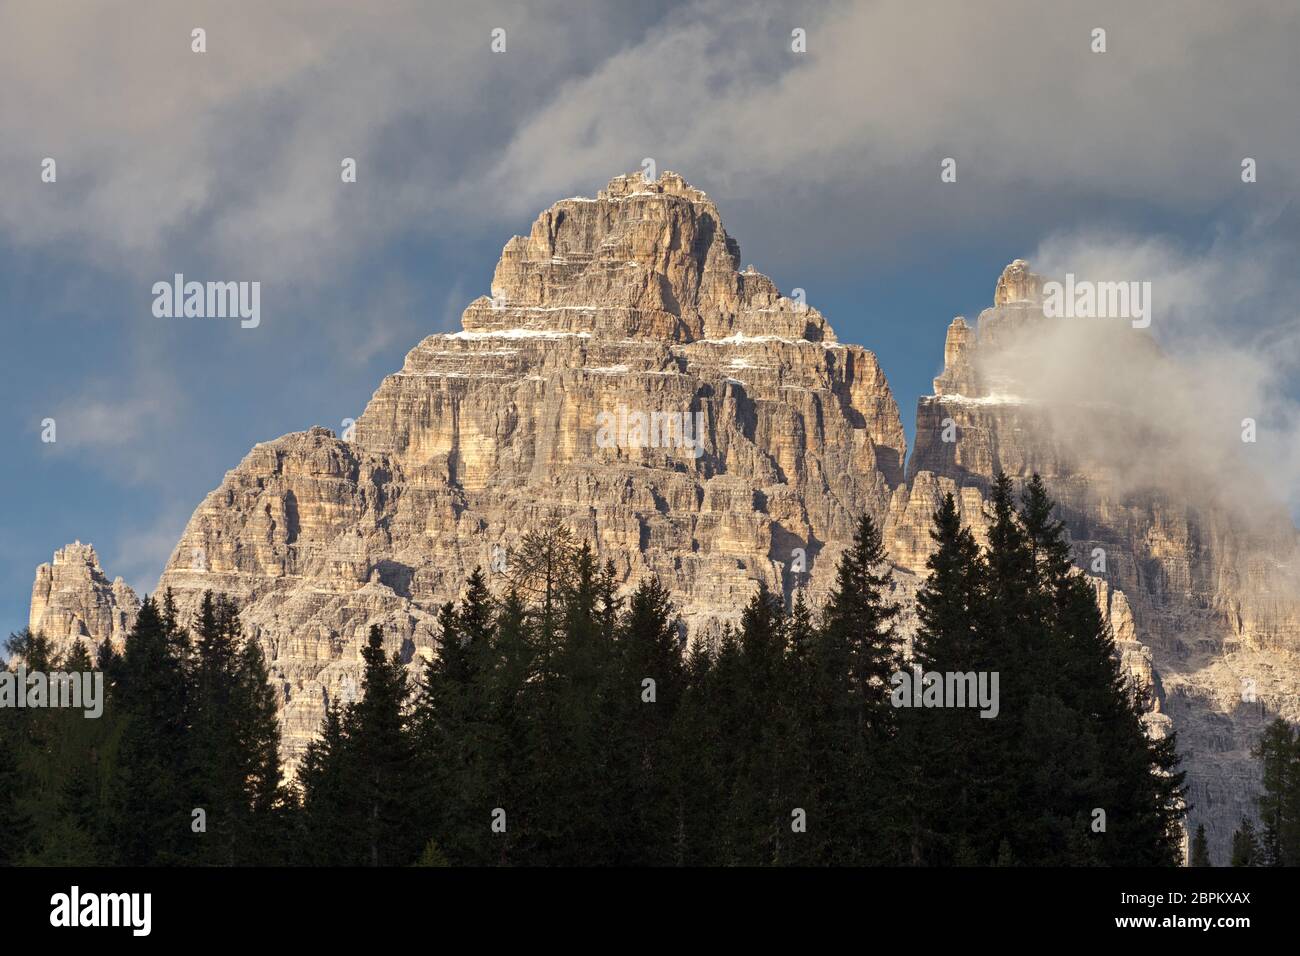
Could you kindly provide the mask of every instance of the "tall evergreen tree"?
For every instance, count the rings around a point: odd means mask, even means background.
[[[1246,867],[1262,865],[1260,843],[1253,822],[1248,818],[1243,818],[1239,829],[1235,831],[1232,840],[1231,863],[1232,867]]]
[[[900,608],[888,598],[894,583],[879,530],[869,514],[860,518],[852,545],[840,556],[835,587],[825,607],[815,647],[815,718],[824,729],[816,736],[810,761],[817,778],[812,784],[808,828],[821,863],[859,864],[879,862],[888,848],[882,837],[881,816],[873,816],[868,807],[878,811],[894,790],[885,745],[895,730],[895,713],[889,699],[890,677],[901,667],[900,641],[894,625]]]
[[[414,861],[424,845],[416,825],[416,776],[415,753],[407,717],[408,686],[405,668],[397,654],[385,656],[382,628],[372,624],[362,656],[364,664],[362,696],[350,711],[351,726],[345,723],[351,757],[365,773],[357,773],[364,858],[359,862],[373,866],[406,865]]]
[[[470,638],[462,632],[460,617],[450,601],[439,612],[435,652],[425,665],[421,696],[414,707],[413,724],[423,781],[424,804],[430,817],[430,836],[452,863],[484,863],[475,850],[480,844],[471,821],[484,799],[480,786],[475,713],[473,703],[474,683],[478,677],[477,652],[471,652]]]
[[[986,722],[968,708],[923,709],[905,716],[900,761],[916,775],[901,792],[908,799],[906,832],[907,862],[918,864],[954,863],[959,845],[967,847],[991,824],[985,813],[994,788],[1006,785],[990,777],[987,770],[994,762],[987,750]],[[953,494],[948,493],[934,514],[931,536],[936,546],[927,561],[929,574],[917,597],[918,630],[913,643],[913,662],[924,673],[990,672],[996,664],[988,658],[982,630],[987,569],[971,531],[962,525]]]
[[[317,866],[357,865],[363,857],[361,844],[362,826],[353,765],[344,730],[344,714],[339,705],[332,702],[327,709],[320,735],[308,744],[298,772],[297,783],[300,791],[301,809],[298,815],[301,831],[298,846],[300,863]]]
[[[781,786],[782,745],[787,731],[785,700],[786,623],[781,598],[762,585],[740,616],[738,726],[741,735],[739,760],[733,785],[730,821],[736,863],[748,865],[770,865],[778,861],[790,824],[790,808],[783,805]]]
[[[108,785],[108,829],[120,863],[133,865],[172,864],[185,861],[193,856],[192,824],[191,754],[188,734],[189,690],[185,669],[189,637],[176,621],[174,604],[169,593],[161,605],[147,597],[127,638],[113,701],[125,722],[111,757],[116,771]]]
[[[265,865],[284,862],[291,852],[284,835],[293,799],[284,784],[280,757],[280,730],[277,716],[278,700],[270,681],[263,653],[255,641],[246,639],[237,659],[232,709],[239,745],[233,771],[242,784],[236,833],[236,862],[250,865]]]
[[[815,704],[817,627],[804,593],[800,590],[795,596],[786,626],[786,651],[782,675],[780,700],[782,744],[779,756],[779,805],[783,826],[776,850],[776,862],[783,865],[811,865],[818,860],[818,847],[808,836],[805,817],[796,831],[795,815],[801,810],[807,815],[807,803],[816,784],[818,773],[811,763],[821,729]]]
[[[1262,865],[1271,866],[1297,865],[1300,861],[1295,855],[1289,839],[1294,832],[1295,822],[1288,817],[1292,808],[1293,792],[1300,783],[1297,764],[1297,744],[1295,732],[1285,720],[1279,717],[1274,719],[1265,729],[1258,744],[1252,751],[1252,755],[1261,761],[1263,791],[1258,800],[1262,829],[1260,833],[1260,853]]]
[[[33,835],[30,815],[23,803],[22,797],[27,788],[19,767],[17,722],[14,717],[17,711],[7,708],[0,708],[0,866],[18,865],[24,858]]]
[[[635,865],[664,865],[673,862],[676,852],[676,810],[672,797],[672,769],[671,729],[685,689],[685,677],[676,614],[668,593],[656,580],[643,580],[631,597],[627,613],[617,631],[618,658],[612,662],[612,683],[605,689],[609,726],[607,762],[614,773],[615,827],[611,835],[621,861]]]
[[[1212,867],[1204,824],[1198,824],[1191,844],[1189,866],[1194,867]]]

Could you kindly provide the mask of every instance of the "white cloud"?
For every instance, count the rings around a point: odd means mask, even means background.
[[[50,454],[95,470],[115,480],[131,484],[159,483],[174,465],[174,450],[166,439],[179,420],[185,405],[183,392],[173,377],[153,369],[137,376],[103,376],[73,385],[67,382],[63,391],[54,393],[48,417],[55,419],[55,441],[41,446]]]
[[[1092,282],[1150,282],[1152,295],[1150,332],[1170,362],[1143,346],[1141,334],[1122,321],[1120,330],[1107,330],[1092,319],[1054,320],[1054,333],[1018,354],[1015,372],[1029,398],[1068,404],[1082,400],[1122,408],[1143,426],[1140,433],[1112,430],[1104,417],[1073,417],[1063,434],[1072,450],[1124,463],[1121,472],[1131,484],[1165,488],[1195,502],[1213,494],[1243,520],[1265,527],[1277,519],[1275,503],[1284,502],[1300,516],[1300,397],[1294,386],[1300,375],[1300,279],[1285,267],[1296,259],[1296,245],[1252,233],[1222,235],[1200,248],[1172,239],[1114,231],[1074,230],[1045,238],[1030,264],[1047,279],[1062,280],[1067,273]],[[1248,417],[1258,423],[1257,441],[1242,442],[1242,421]]]
[[[679,6],[647,31],[657,12],[603,9],[599,5],[500,3],[475,8],[388,0],[286,0],[273,4],[136,2],[126,24],[120,6],[102,1],[70,5],[18,0],[0,8],[0,112],[6,132],[0,151],[5,174],[0,230],[17,243],[79,243],[84,255],[151,274],[185,247],[260,274],[323,276],[355,250],[413,230],[454,231],[467,213],[523,218],[574,190],[587,193],[648,155],[716,194],[804,204],[799,237],[830,243],[852,230],[860,250],[895,245],[901,227],[972,229],[988,219],[1024,218],[1026,195],[1082,204],[1099,197],[1189,211],[1241,196],[1240,158],[1258,158],[1261,191],[1281,198],[1300,181],[1300,129],[1275,119],[1290,114],[1300,68],[1293,54],[1300,12],[1283,1],[1209,5],[1104,2],[1082,10],[1010,0],[925,6],[906,1],[810,3],[795,10],[707,1]],[[57,189],[38,183],[39,160],[49,154],[60,161]],[[359,183],[344,188],[337,174],[344,155],[359,159]],[[947,155],[959,160],[956,187],[939,184],[938,162]],[[487,34],[498,23],[509,29],[508,53],[491,54]],[[190,53],[189,30],[205,24],[209,53]],[[1108,27],[1108,53],[1089,52],[1090,30]],[[808,29],[808,53],[788,49],[793,24]]]

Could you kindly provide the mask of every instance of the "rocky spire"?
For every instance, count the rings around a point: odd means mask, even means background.
[[[1006,266],[996,284],[994,298],[994,307],[1022,303],[1038,304],[1042,302],[1042,277],[1030,271],[1028,261],[1021,259],[1016,259]]]
[[[29,620],[29,628],[44,635],[62,649],[72,640],[85,638],[94,646],[109,639],[119,648],[135,620],[141,603],[135,593],[120,577],[110,583],[103,571],[94,547],[77,541],[55,551],[52,562],[38,566],[33,586]]]
[[[668,170],[652,181],[638,172],[616,177],[594,199],[577,197],[558,201],[538,217],[527,236],[515,236],[505,245],[492,280],[491,295],[474,301],[464,313],[463,326],[467,334],[518,330],[679,343],[741,335],[832,342],[836,337],[821,314],[802,301],[783,296],[769,278],[751,268],[741,272],[739,246],[726,232],[714,201],[676,174]]]
[[[952,394],[974,396],[979,394],[978,380],[972,358],[973,333],[963,317],[959,316],[953,319],[948,328],[945,342],[944,357],[945,365],[943,373],[933,381],[935,395]]]

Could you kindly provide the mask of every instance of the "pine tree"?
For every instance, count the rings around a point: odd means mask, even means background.
[[[1243,818],[1239,829],[1235,831],[1232,840],[1231,866],[1236,867],[1247,867],[1263,865],[1261,858],[1261,850],[1257,834],[1253,822],[1248,818]]]
[[[1208,867],[1212,866],[1209,854],[1208,843],[1203,823],[1198,825],[1191,845],[1189,866],[1194,867]]]
[[[203,809],[206,819],[206,832],[195,837],[200,849],[197,856],[207,863],[232,865],[236,855],[236,819],[240,812],[240,780],[231,772],[239,758],[240,741],[234,732],[231,714],[235,675],[235,648],[228,609],[207,590],[202,599],[194,624],[194,660],[191,665],[190,728],[195,786],[191,798],[193,806]]]
[[[666,865],[675,859],[676,814],[672,797],[672,770],[671,729],[684,692],[685,678],[677,618],[667,591],[655,579],[646,579],[633,593],[626,614],[616,630],[618,658],[610,662],[612,680],[605,689],[609,747],[605,752],[605,762],[613,776],[610,798],[614,815],[611,838],[620,862],[630,865]]]
[[[19,767],[16,709],[0,708],[0,866],[14,866],[22,862],[33,837],[31,816],[23,804],[22,796],[26,791],[25,781]]]
[[[737,864],[750,865],[770,865],[778,860],[789,822],[789,808],[781,806],[781,751],[786,732],[785,687],[786,624],[781,599],[761,586],[742,613],[740,625],[738,724],[742,734],[731,808],[732,843]]]
[[[108,830],[120,863],[131,865],[174,864],[189,859],[196,849],[191,839],[192,765],[188,734],[188,683],[185,672],[189,637],[176,623],[174,603],[168,593],[161,608],[152,597],[143,602],[135,624],[127,639],[113,700],[125,724],[109,756],[114,769],[107,796]]]
[[[415,751],[406,716],[408,689],[405,668],[395,652],[391,658],[385,656],[383,634],[380,626],[372,624],[362,656],[364,663],[363,694],[350,713],[351,726],[344,722],[349,739],[346,746],[357,766],[365,771],[357,775],[364,858],[361,862],[373,866],[404,865],[414,861],[423,844],[414,825],[416,776]]]
[[[298,772],[297,784],[301,795],[300,823],[302,835],[298,842],[301,863],[317,866],[357,865],[362,859],[360,840],[362,829],[353,771],[344,730],[344,715],[337,703],[331,703],[326,712],[320,735],[308,744]]]
[[[194,837],[200,848],[197,857],[207,863],[228,865],[275,862],[283,848],[275,836],[284,796],[280,783],[279,730],[276,718],[277,702],[259,646],[244,638],[237,604],[227,597],[206,592],[201,602],[194,624],[194,654],[190,666],[190,746],[193,762],[193,806],[204,809],[207,831]]]
[[[879,529],[869,514],[860,517],[851,547],[844,552],[837,567],[836,587],[824,612],[821,641],[826,661],[842,661],[848,665],[843,687],[853,704],[859,727],[865,731],[887,732],[893,714],[888,698],[889,677],[898,670],[901,642],[893,625],[901,609],[887,597],[894,584]]]
[[[818,725],[809,762],[817,778],[810,782],[809,836],[821,863],[862,865],[881,861],[888,849],[881,811],[896,782],[889,779],[890,763],[884,747],[895,731],[895,712],[889,700],[890,678],[901,667],[900,640],[893,625],[900,608],[887,598],[894,585],[879,531],[870,515],[861,516],[852,545],[841,555],[837,569],[836,584],[824,612],[815,647],[814,719]]]
[[[520,782],[512,776],[521,769],[511,761],[527,746],[524,736],[510,736],[512,730],[524,733],[524,726],[516,723],[518,695],[528,679],[527,664],[516,674],[525,641],[523,636],[525,609],[515,596],[499,607],[489,592],[482,571],[476,568],[467,582],[466,593],[459,610],[450,603],[441,608],[434,657],[427,663],[412,721],[424,789],[430,834],[450,863],[482,865],[498,861],[520,833],[521,814],[511,813],[512,825],[503,839],[489,832],[483,822],[491,808],[508,803],[516,811],[519,805],[505,796],[506,790]],[[500,617],[507,607],[516,628],[503,638]],[[506,688],[512,680],[519,686]]]
[[[817,631],[812,612],[803,594],[800,590],[795,596],[786,625],[786,652],[781,676],[779,705],[782,740],[779,756],[779,794],[777,805],[781,812],[780,838],[776,848],[776,862],[782,865],[812,865],[817,860],[817,849],[807,832],[794,831],[792,817],[796,810],[808,811],[807,801],[818,774],[811,762],[819,727],[814,701]]]
[[[572,532],[557,520],[553,520],[542,528],[526,533],[518,549],[511,549],[508,556],[508,575],[511,588],[526,599],[537,600],[543,640],[548,644],[554,635],[558,605],[566,588],[571,582],[577,549]]]
[[[1261,865],[1272,866],[1296,865],[1300,860],[1294,857],[1288,841],[1296,823],[1289,818],[1293,789],[1300,784],[1296,755],[1297,742],[1295,732],[1285,720],[1279,717],[1274,719],[1265,729],[1258,744],[1252,751],[1252,755],[1261,761],[1263,792],[1258,799],[1262,829],[1260,836]]]
[[[672,863],[687,866],[717,865],[722,863],[717,815],[727,798],[722,760],[724,730],[720,725],[716,702],[717,680],[714,664],[715,649],[707,639],[696,640],[687,654],[683,670],[683,692],[669,732],[670,767]],[[735,641],[724,634],[723,639],[735,650]]]
[[[232,711],[238,740],[238,757],[233,770],[242,785],[236,833],[236,862],[247,865],[266,865],[284,862],[291,851],[283,836],[291,808],[291,797],[284,787],[280,757],[280,731],[277,716],[277,696],[270,683],[263,653],[256,642],[249,640],[244,642],[237,661]]]
[[[913,864],[953,862],[958,846],[969,847],[972,834],[986,830],[990,822],[984,815],[992,788],[1006,784],[988,779],[987,723],[971,710],[954,708],[921,709],[903,713],[900,764],[911,768],[915,777],[900,792],[908,801],[905,839],[909,847],[906,861]],[[918,630],[912,647],[916,667],[926,672],[986,672],[992,669],[982,637],[987,569],[970,529],[962,526],[953,495],[948,493],[934,514],[931,535],[936,547],[926,562],[930,573],[917,597]]]

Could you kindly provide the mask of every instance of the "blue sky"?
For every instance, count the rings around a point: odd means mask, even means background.
[[[1286,3],[1095,5],[1047,14],[1040,3],[822,3],[476,4],[469,14],[431,3],[324,3],[133,3],[133,28],[106,2],[63,6],[19,0],[0,8],[0,435],[6,453],[0,482],[0,631],[25,625],[34,567],[71,539],[94,542],[108,574],[150,590],[192,510],[257,441],[358,415],[379,382],[426,333],[454,330],[466,303],[486,292],[501,246],[555,199],[593,193],[649,156],[711,194],[748,262],[788,290],[801,286],[844,340],[865,344],[881,357],[911,441],[914,405],[942,364],[943,332],[953,315],[977,316],[1007,261],[1140,263],[1169,304],[1152,330],[1171,350],[1240,358],[1230,366],[1274,437],[1282,480],[1299,487],[1292,450],[1300,349],[1297,333],[1300,141],[1294,109],[1300,18]],[[179,271],[194,279],[261,281],[262,325],[154,318],[151,286]],[[939,162],[957,158],[958,182],[939,183]],[[341,184],[339,162],[358,158],[358,182]],[[1258,159],[1259,182],[1241,183],[1242,157]],[[808,53],[789,51],[791,28],[807,29]],[[56,158],[58,182],[41,183],[41,159]],[[191,52],[191,28],[207,29],[207,53]],[[57,419],[58,442],[40,442],[43,418]],[[507,52],[491,52],[490,31],[506,28]],[[1107,29],[1106,53],[1090,50],[1094,27]]]

